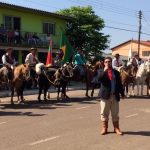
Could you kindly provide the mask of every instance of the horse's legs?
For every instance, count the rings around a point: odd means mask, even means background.
[[[133,81],[132,86],[132,94],[131,92],[132,96],[135,96],[134,90],[135,84]]]
[[[43,88],[39,86],[39,90],[38,99],[39,103],[41,100],[42,89]]]
[[[58,87],[57,96],[57,100],[59,100],[60,87],[60,84]]]
[[[141,96],[143,96],[143,92],[144,80],[141,84]]]
[[[13,100],[14,92],[14,86],[12,84],[10,88],[11,90],[11,104],[14,104]]]
[[[47,101],[46,95],[48,91],[48,88],[46,86],[44,89],[44,100]]]
[[[137,94],[139,97],[139,80],[137,80]]]
[[[94,93],[95,85],[93,82],[92,86],[91,97],[93,97]]]
[[[20,101],[19,92],[17,90],[16,94],[17,93],[18,102],[17,100],[18,104]]]
[[[21,101],[22,102],[24,103],[24,99],[25,100],[23,96],[23,92],[24,88],[22,87],[20,91]]]
[[[124,89],[126,93],[126,96],[129,97],[130,96],[129,89],[129,84],[127,83],[125,83],[124,88],[126,89]]]

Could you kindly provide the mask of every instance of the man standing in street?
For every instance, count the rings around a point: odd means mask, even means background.
[[[121,80],[120,75],[118,71],[112,68],[112,60],[110,57],[106,57],[104,60],[104,71],[102,75],[100,76],[101,86],[99,94],[101,102],[100,100],[100,104],[101,110],[100,116],[101,114],[102,127],[103,125],[101,133],[102,135],[107,134],[108,124],[109,116],[110,110],[111,112],[112,120],[114,128],[114,132],[119,135],[122,135],[122,133],[119,128],[119,109],[120,93],[123,98],[124,98],[124,94],[123,87],[121,83]]]

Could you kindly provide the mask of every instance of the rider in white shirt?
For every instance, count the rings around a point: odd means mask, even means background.
[[[115,54],[115,57],[112,61],[112,67],[117,70],[121,70],[120,69],[123,65],[123,63],[121,59],[120,60],[120,55],[119,54]]]
[[[30,53],[26,56],[25,63],[29,65],[30,69],[29,76],[34,79],[35,79],[37,75],[35,69],[36,64],[40,63],[39,62],[39,61],[36,55],[37,51],[37,48],[31,48],[30,51]],[[37,84],[36,80],[34,80],[33,87],[36,88],[37,88]]]
[[[39,61],[36,55],[37,51],[37,49],[36,48],[32,48],[31,47],[30,52],[26,57],[25,62],[27,64],[29,64],[29,66],[35,66]]]
[[[2,60],[3,66],[7,68],[5,73],[4,73],[8,78],[10,81],[12,78],[12,72],[16,64],[17,64],[13,55],[13,48],[9,47],[11,48],[7,48],[6,51],[6,53],[2,56]]]

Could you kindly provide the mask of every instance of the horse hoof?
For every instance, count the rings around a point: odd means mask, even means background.
[[[44,98],[44,101],[48,101],[48,99],[46,98]]]
[[[68,99],[69,99],[69,96],[66,95],[65,98]]]
[[[57,100],[61,100],[60,99],[57,95]]]
[[[85,96],[89,98],[90,98],[90,96],[86,94]]]
[[[14,105],[14,102],[11,102],[11,105]]]
[[[38,103],[42,103],[42,101],[40,100],[38,100]]]

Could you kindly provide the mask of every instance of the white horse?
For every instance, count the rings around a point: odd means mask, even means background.
[[[139,88],[140,86],[138,85],[141,85],[141,97],[143,94],[143,89],[144,85],[147,75],[150,70],[150,67],[149,62],[146,62],[142,63],[140,66],[139,64],[138,70],[136,75],[136,79],[137,91],[137,95],[139,95],[140,89]]]

